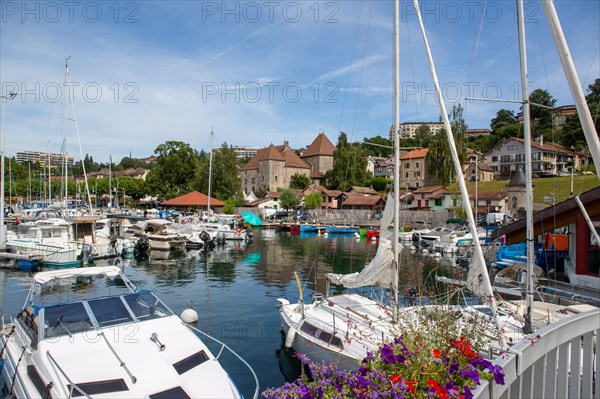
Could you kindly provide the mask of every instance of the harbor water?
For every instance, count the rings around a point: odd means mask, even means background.
[[[148,260],[138,262],[132,259],[117,259],[95,262],[99,265],[116,264],[124,267],[125,274],[138,288],[153,290],[177,315],[188,306],[194,307],[200,317],[196,326],[226,344],[244,358],[257,373],[261,391],[269,387],[279,386],[298,375],[298,362],[282,346],[279,316],[275,306],[277,298],[284,297],[293,302],[298,301],[299,293],[294,275],[297,271],[302,287],[305,301],[309,301],[314,292],[326,292],[325,273],[350,273],[360,271],[376,253],[377,241],[364,238],[357,239],[352,236],[278,233],[272,230],[254,230],[254,242],[248,244],[231,242],[210,252],[192,251],[185,253],[168,253],[153,252]],[[419,291],[427,293],[436,273],[458,278],[465,271],[457,268],[454,258],[426,255],[404,248],[400,254],[400,289],[416,287]],[[0,313],[15,316],[22,307],[32,281],[30,274],[16,270],[0,269]],[[103,281],[99,285],[72,283],[52,292],[53,302],[68,301],[74,294],[83,293],[89,297],[105,295],[122,288],[116,283]],[[252,398],[255,380],[245,366],[231,355],[223,353],[220,359],[246,398]],[[333,286],[330,291],[331,295],[342,288]],[[164,339],[166,345],[177,336]],[[210,347],[214,354],[218,353],[218,347]],[[129,339],[137,339],[134,331]]]

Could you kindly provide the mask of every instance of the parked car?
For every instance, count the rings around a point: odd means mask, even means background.
[[[309,215],[308,211],[299,211],[293,216],[293,220],[296,221],[306,221],[309,219]]]
[[[269,216],[268,215],[268,219],[272,221],[275,220],[280,220],[285,219],[289,216],[287,211],[277,211]]]

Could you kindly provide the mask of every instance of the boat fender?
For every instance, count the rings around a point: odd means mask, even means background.
[[[422,252],[422,254],[426,255],[427,254],[430,252],[426,249],[423,249]]]
[[[412,237],[412,241],[415,243],[419,242],[420,238],[420,234],[418,233],[413,233]]]
[[[198,321],[198,314],[194,309],[190,308],[187,308],[182,311],[180,318],[186,323],[191,324],[189,323],[194,323]]]
[[[294,327],[290,327],[286,335],[285,343],[285,347],[287,348],[291,348],[293,344],[295,337],[296,333],[296,329]]]

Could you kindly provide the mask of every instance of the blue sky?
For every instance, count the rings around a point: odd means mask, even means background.
[[[0,1],[0,78],[2,95],[18,87],[22,94],[5,106],[6,155],[24,150],[60,152],[65,129],[69,153],[79,159],[77,136],[72,123],[64,125],[64,60],[70,55],[70,75],[73,82],[81,148],[98,162],[119,161],[123,156],[144,157],[151,155],[156,147],[169,139],[186,142],[196,149],[210,149],[210,128],[215,129],[215,146],[227,144],[262,147],[287,141],[295,148],[308,145],[321,130],[335,143],[341,130],[353,140],[387,134],[392,123],[393,1],[124,1],[120,2]],[[421,1],[427,32],[448,109],[457,101],[466,106],[465,118],[470,128],[486,128],[499,108],[518,110],[518,105],[475,102],[465,104],[464,96],[519,99],[519,64],[514,1]],[[401,121],[439,120],[439,112],[412,3],[403,1],[401,32]],[[556,1],[556,7],[584,89],[599,76],[600,1]],[[561,106],[573,103],[539,0],[526,3],[529,77],[532,88],[548,89]]]

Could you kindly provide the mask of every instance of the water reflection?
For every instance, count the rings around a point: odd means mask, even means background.
[[[305,298],[309,298],[313,292],[325,292],[325,273],[350,273],[360,271],[375,255],[377,248],[376,241],[331,235],[275,233],[274,231],[255,229],[253,243],[228,243],[211,251],[194,250],[183,253],[152,253],[146,260],[120,259],[96,262],[100,265],[117,263],[123,266],[126,275],[139,288],[155,290],[157,295],[178,315],[191,302],[200,315],[198,326],[226,343],[246,359],[258,373],[262,390],[268,387],[278,386],[298,374],[298,361],[282,345],[279,329],[279,315],[275,307],[275,298],[285,297],[294,302],[299,298],[293,272],[298,272],[303,286]],[[436,273],[453,277],[462,272],[451,259],[423,255],[405,248],[400,255],[400,287],[422,287],[433,291],[432,279]],[[15,314],[20,310],[32,280],[28,274],[4,269],[0,271],[0,309],[3,314]],[[68,296],[78,292],[90,296],[100,296],[122,288],[116,281],[98,285],[91,285],[80,282],[59,287],[57,294]],[[253,389],[251,376],[233,359],[224,358],[223,363],[246,397],[250,397]],[[332,292],[341,290],[341,287],[332,287]]]

